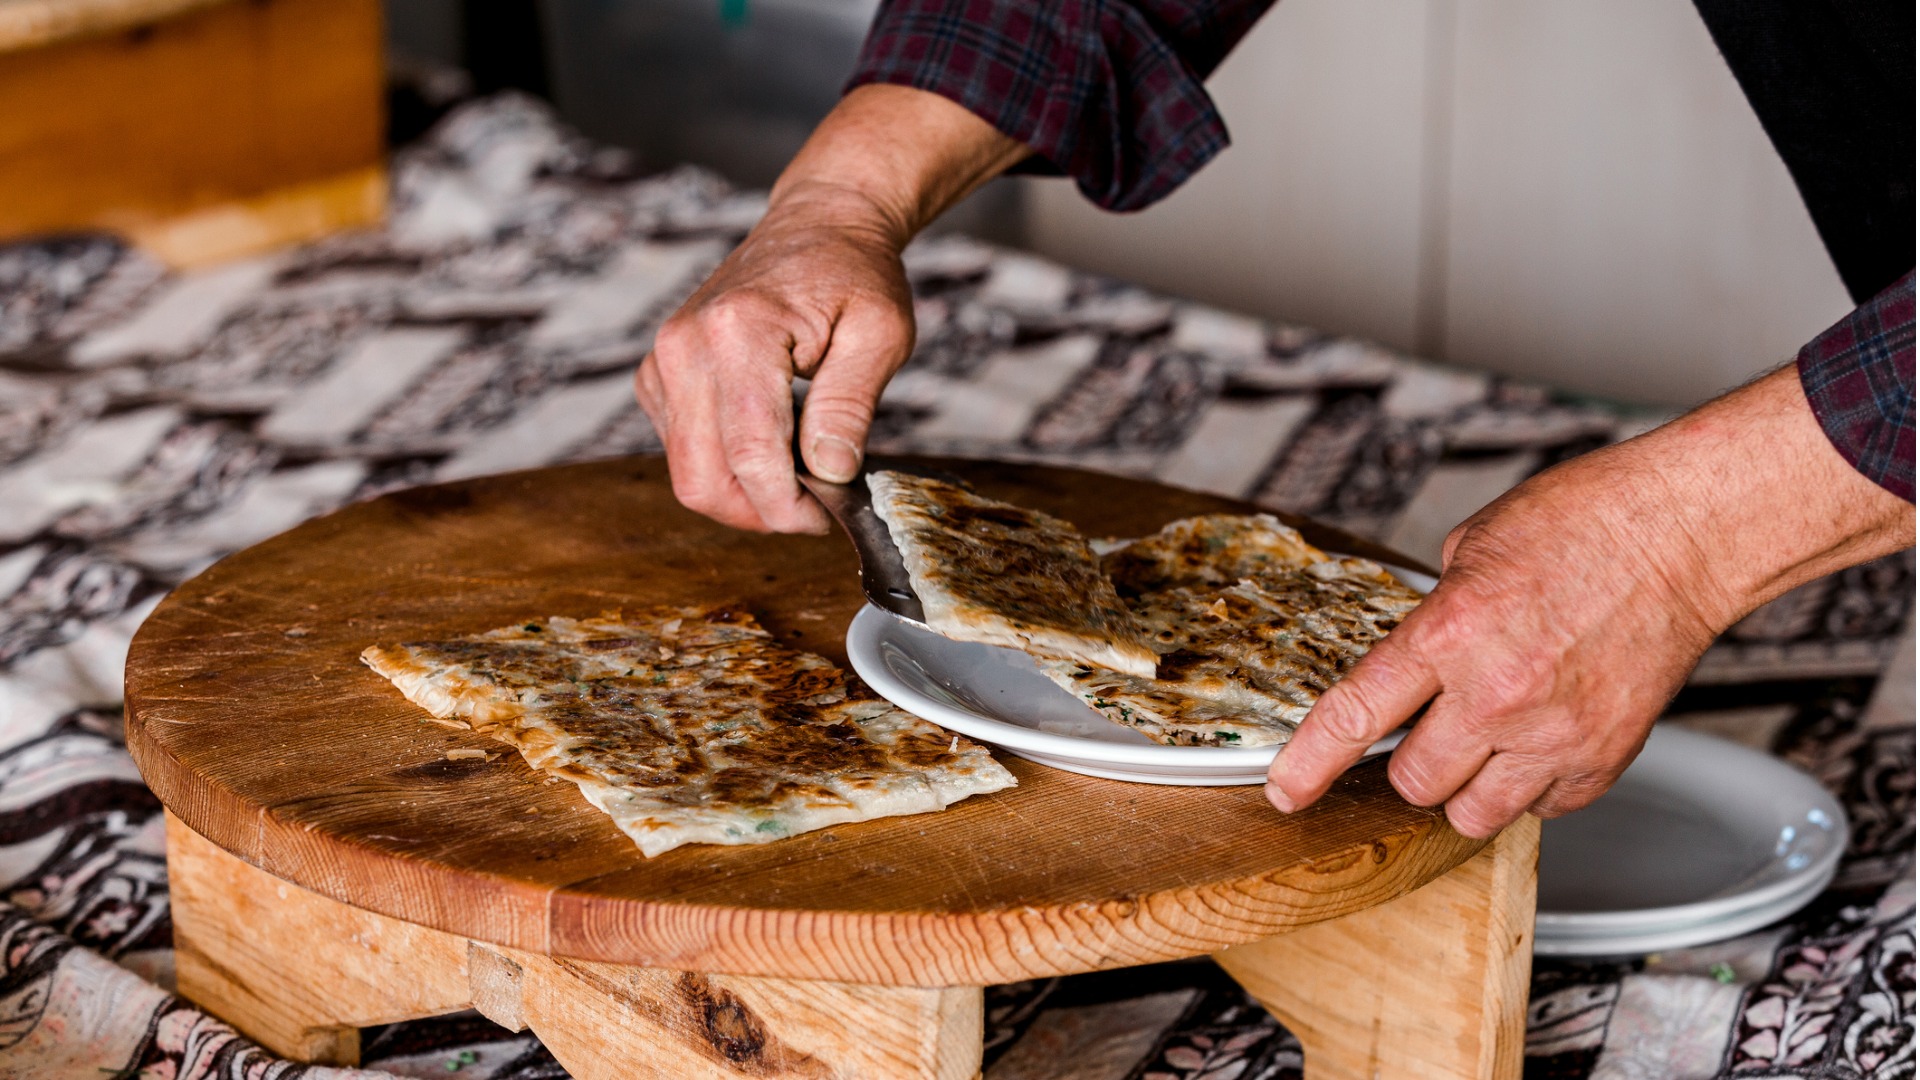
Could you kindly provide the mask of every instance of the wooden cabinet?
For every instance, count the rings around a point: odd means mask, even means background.
[[[380,0],[0,0],[0,239],[86,229],[118,230],[177,265],[207,263],[379,219],[385,202]]]

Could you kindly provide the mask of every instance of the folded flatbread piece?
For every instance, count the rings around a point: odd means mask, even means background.
[[[1144,678],[1154,676],[1156,657],[1086,541],[1069,523],[1041,512],[986,498],[952,483],[890,471],[878,471],[867,476],[874,504],[902,557],[930,628],[949,638],[1019,648],[1041,656],[1101,666]]]
[[[937,810],[969,796],[1013,786],[1015,779],[983,748],[880,701],[854,697],[843,673],[822,657],[781,646],[746,613],[728,607],[680,607],[578,620],[555,617],[452,640],[369,647],[361,658],[439,722],[480,732],[515,747],[533,768],[571,781],[650,857],[686,843],[759,844],[840,823]]]
[[[1331,558],[1273,515],[1210,514],[1181,519],[1167,524],[1151,536],[1135,539],[1104,539],[1091,542],[1108,574],[1121,594],[1131,596],[1176,586],[1227,585],[1246,577],[1297,570]]]
[[[1315,701],[1417,605],[1421,597],[1369,560],[1328,556],[1270,515],[1213,515],[1174,522],[1153,536],[1133,541],[1103,542],[1103,561],[1159,656],[1157,679],[1142,679],[1090,665],[1041,660],[1040,671],[1113,720],[1171,745],[1266,746],[1284,744]]]

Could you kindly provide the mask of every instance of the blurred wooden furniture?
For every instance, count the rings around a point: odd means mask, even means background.
[[[621,459],[407,490],[347,508],[231,557],[174,591],[139,631],[127,667],[128,745],[166,806],[179,990],[283,1055],[352,1064],[362,1026],[474,1007],[511,1029],[531,1028],[580,1080],[781,1077],[965,1080],[979,1073],[984,985],[1209,954],[1303,1038],[1313,1080],[1518,1077],[1529,971],[1538,824],[1530,818],[1490,843],[1469,840],[1393,793],[1379,758],[1350,771],[1314,808],[1282,819],[1256,787],[1188,788],[1127,784],[1060,772],[1002,755],[1020,785],[931,814],[840,826],[757,847],[688,846],[648,860],[570,785],[546,783],[509,752],[492,761],[447,758],[450,749],[499,746],[431,723],[356,658],[366,644],[471,632],[529,617],[675,602],[743,602],[781,639],[845,663],[842,632],[863,600],[844,538],[769,536],[727,530],[678,506],[659,459]],[[1246,506],[1140,481],[1060,469],[942,461],[986,492],[1059,513],[1097,535],[1145,533],[1173,517]],[[1371,544],[1307,525],[1318,543],[1380,555]]]
[[[379,0],[0,0],[0,239],[83,229],[116,230],[175,265],[194,265],[246,254],[378,220],[384,210],[382,45]]]

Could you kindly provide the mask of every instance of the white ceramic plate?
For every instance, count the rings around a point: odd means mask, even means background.
[[[1026,653],[1012,649],[954,641],[909,624],[868,605],[859,612],[848,630],[847,647],[852,667],[870,687],[896,705],[941,726],[1049,766],[1110,779],[1171,785],[1216,786],[1262,783],[1278,747],[1174,747],[1156,743],[1140,733],[1111,722],[1039,673]],[[1433,577],[1393,568],[1394,575],[1424,594],[1434,583]],[[1376,744],[1369,753],[1386,752],[1402,737],[1397,733]]]
[[[1678,949],[1732,938],[1768,925],[1789,916],[1818,897],[1826,888],[1828,881],[1814,879],[1794,892],[1767,903],[1702,921],[1681,923],[1667,927],[1639,931],[1573,936],[1536,935],[1534,951],[1535,955],[1573,957],[1611,957],[1641,955],[1671,949]]]
[[[1681,947],[1731,937],[1787,916],[1819,894],[1833,877],[1849,835],[1844,810],[1811,776],[1766,754],[1716,737],[1664,725],[1656,727],[1642,753],[1607,794],[1583,811],[1544,823],[1535,951],[1544,955],[1612,955]]]

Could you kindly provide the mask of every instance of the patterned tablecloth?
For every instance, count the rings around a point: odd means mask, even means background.
[[[120,676],[130,633],[169,588],[220,556],[338,505],[424,482],[658,448],[627,384],[656,324],[754,222],[764,202],[693,169],[635,179],[620,154],[578,141],[529,100],[500,97],[466,106],[394,162],[394,213],[389,228],[193,274],[170,274],[112,241],[88,236],[0,249],[0,898],[0,1077],[547,1077],[563,1075],[537,1042],[469,1014],[367,1032],[365,1073],[279,1062],[167,991],[172,953],[159,811],[121,743]],[[875,447],[1079,464],[1237,495],[1333,520],[1431,558],[1451,524],[1533,471],[1654,423],[1527,385],[1413,361],[1361,342],[1234,316],[956,237],[926,240],[908,252],[922,342],[880,407]],[[1849,807],[1855,839],[1833,890],[1790,920],[1725,944],[1603,963],[1537,962],[1528,1032],[1529,1077],[1889,1077],[1914,1075],[1912,553],[1904,553],[1804,587],[1744,621],[1717,644],[1674,709],[1680,721],[1763,746],[1815,772]],[[989,1080],[1262,1080],[1299,1075],[1300,1045],[1208,963],[1193,962],[997,987],[988,993]]]

